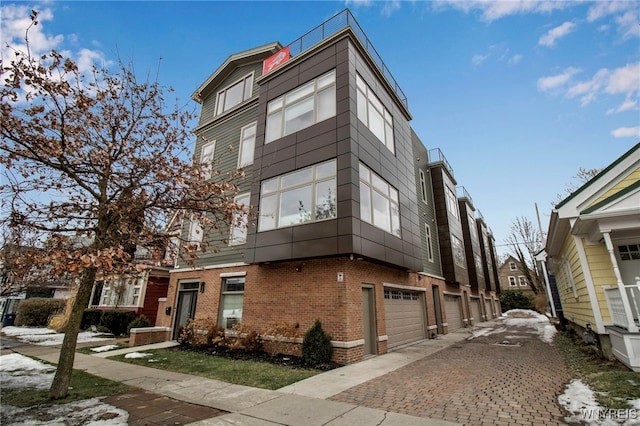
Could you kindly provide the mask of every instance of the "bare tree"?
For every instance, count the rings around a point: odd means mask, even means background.
[[[28,270],[46,264],[55,275],[72,274],[78,277],[79,285],[62,346],[57,370],[49,394],[50,398],[57,399],[67,396],[82,313],[89,301],[96,274],[107,277],[126,273],[145,265],[134,265],[133,258],[136,247],[152,245],[167,237],[162,233],[168,212],[177,212],[200,223],[206,231],[225,229],[235,213],[242,210],[233,201],[237,191],[233,176],[217,176],[215,181],[205,178],[211,173],[210,164],[189,163],[188,156],[191,135],[188,125],[194,114],[165,103],[165,92],[170,91],[148,76],[141,82],[131,65],[120,62],[116,72],[94,67],[91,75],[81,75],[75,62],[55,51],[36,57],[30,54],[28,37],[25,51],[15,51],[16,58],[8,64],[1,63],[0,110],[0,162],[5,172],[2,225],[9,229],[20,229],[35,236],[40,245],[38,255],[15,255],[15,269]],[[209,245],[204,243],[183,245],[183,250],[193,259]],[[37,25],[37,12],[32,12],[32,25]]]
[[[573,176],[571,178],[570,182],[566,184],[564,192],[556,195],[556,201],[552,204],[555,206],[582,186],[593,178],[598,175],[602,169],[595,168],[591,169],[586,169],[582,167],[579,167],[578,172]]]
[[[512,224],[510,233],[504,241],[509,246],[511,253],[520,263],[528,283],[535,294],[538,294],[542,282],[535,259],[535,255],[542,249],[542,236],[530,219],[524,216],[520,216],[515,218]]]

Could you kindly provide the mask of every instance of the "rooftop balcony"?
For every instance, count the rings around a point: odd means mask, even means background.
[[[298,55],[347,27],[352,29],[368,52],[375,64],[391,86],[402,103],[408,110],[408,102],[406,96],[362,29],[352,14],[349,9],[345,9],[302,36],[288,45],[291,57]]]
[[[453,178],[454,174],[453,169],[442,152],[439,148],[435,148],[428,151],[429,162],[430,166],[438,163],[441,163],[450,174]]]
[[[456,189],[458,198],[463,198],[467,200],[469,204],[473,207],[473,200],[472,198],[464,186],[458,186]]]

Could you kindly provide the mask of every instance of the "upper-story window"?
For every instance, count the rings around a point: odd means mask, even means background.
[[[358,74],[356,75],[357,91],[357,116],[388,149],[393,153],[395,153],[393,133],[393,121],[392,116],[375,94]]]
[[[396,236],[401,237],[398,191],[379,176],[361,163],[359,164],[360,186],[360,215],[362,220]]]
[[[336,159],[301,169],[263,181],[261,187],[260,214],[258,230],[262,231],[333,218],[337,217],[336,178]]]
[[[240,168],[253,164],[254,154],[255,149],[256,129],[256,122],[242,128],[241,131],[238,164],[238,168]]]
[[[250,201],[250,193],[245,193],[235,197],[234,202],[243,207],[242,211],[236,211],[233,215],[230,229],[229,246],[237,245],[246,243],[249,207]]]
[[[509,267],[511,271],[515,271],[517,270],[517,266],[516,263],[511,261],[510,263],[509,261]]]
[[[420,186],[421,197],[422,201],[426,204],[428,203],[428,196],[427,189],[426,176],[423,170],[419,170]]]
[[[202,146],[201,153],[200,161],[203,166],[203,175],[206,180],[210,179],[212,175],[213,167],[213,162],[215,147],[215,140]]]
[[[221,114],[229,110],[252,96],[253,82],[253,73],[250,73],[238,81],[235,82],[219,92],[218,91],[216,102],[216,116]]]
[[[453,190],[447,186],[445,186],[446,197],[446,201],[447,209],[453,216],[457,218],[459,217],[458,210],[458,205],[457,198]]]
[[[336,115],[336,94],[335,69],[325,74],[269,102],[267,108],[267,119],[265,144],[308,127]]]
[[[428,261],[433,262],[434,262],[433,251],[433,243],[432,238],[431,229],[430,225],[426,224],[425,225],[425,233],[426,241],[427,257]]]
[[[463,242],[459,238],[454,235],[451,235],[451,241],[454,263],[458,266],[466,269],[466,261]]]

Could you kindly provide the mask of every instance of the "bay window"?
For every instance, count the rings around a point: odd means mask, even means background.
[[[401,237],[398,195],[398,191],[363,164],[359,163],[360,187],[360,216],[361,220],[371,224],[391,234]]]

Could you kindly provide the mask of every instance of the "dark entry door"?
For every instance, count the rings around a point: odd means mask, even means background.
[[[190,290],[186,291],[180,291],[178,297],[178,301],[176,309],[176,315],[173,339],[177,339],[182,329],[187,323],[189,320],[194,318],[197,299],[197,290]]]

